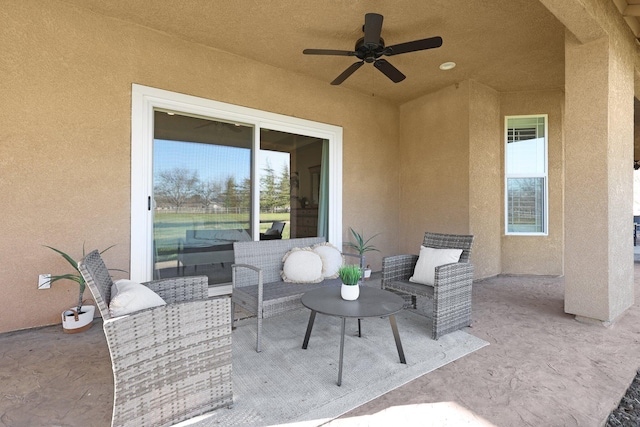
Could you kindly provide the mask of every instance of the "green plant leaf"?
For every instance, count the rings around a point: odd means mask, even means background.
[[[354,229],[350,227],[350,231],[356,243],[350,242],[345,243],[345,246],[355,249],[361,256],[364,252],[373,251],[380,251],[372,244],[370,244],[371,240],[381,233],[377,233],[371,237],[365,240],[363,234],[357,233]]]
[[[71,265],[73,266],[76,271],[78,271],[78,265],[76,261],[70,256],[62,251],[57,249],[50,246],[44,245],[45,247],[49,248],[58,253]]]
[[[52,283],[59,280],[64,280],[64,279],[68,280],[72,280],[78,282],[80,281],[80,277],[78,275],[70,274],[63,274],[65,275],[61,275],[51,276],[50,282]]]
[[[359,281],[362,276],[362,271],[360,267],[356,265],[344,265],[339,268],[338,274],[342,281],[346,285],[356,285]]]

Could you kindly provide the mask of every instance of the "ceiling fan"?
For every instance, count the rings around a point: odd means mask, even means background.
[[[318,55],[354,56],[361,60],[351,65],[335,79],[330,84],[339,85],[364,64],[364,62],[371,63],[391,80],[395,83],[405,80],[406,76],[381,56],[388,56],[440,47],[442,43],[442,38],[438,36],[389,46],[385,46],[381,33],[383,20],[383,15],[368,12],[365,16],[365,22],[363,28],[364,36],[356,42],[354,51],[333,50],[325,49],[304,49],[302,54]]]

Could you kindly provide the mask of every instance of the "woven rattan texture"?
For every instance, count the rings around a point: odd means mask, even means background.
[[[382,287],[417,297],[433,298],[433,321],[432,338],[437,339],[446,334],[470,325],[472,299],[471,295],[474,267],[469,261],[474,238],[470,235],[455,235],[426,232],[424,237],[423,246],[438,249],[463,249],[459,262],[438,267],[435,270],[434,286],[418,284],[408,281],[413,274],[418,255],[398,255],[384,258],[382,269]]]
[[[285,254],[291,249],[296,248],[310,247],[318,243],[325,242],[325,238],[320,237],[310,238],[290,239],[243,242],[234,242],[235,264],[247,264],[258,268],[262,270],[264,283],[278,282],[282,280],[280,274],[283,264],[282,260]],[[254,273],[245,269],[238,269],[236,272],[234,287],[238,287],[256,284],[255,275]]]
[[[120,317],[107,317],[104,321],[104,329],[111,357],[114,377],[114,402],[112,426],[169,426],[219,408],[231,406],[233,401],[232,384],[231,310],[229,297],[207,299],[207,277],[196,277],[168,279],[148,283],[149,287],[158,292],[167,302],[166,306],[156,307]],[[109,288],[111,280],[98,251],[93,251],[81,262],[79,268],[98,304],[103,303],[108,314],[106,303],[109,293],[102,294],[102,290]]]
[[[280,274],[283,266],[282,260],[287,252],[294,248],[308,247],[326,240],[321,237],[310,238],[240,242],[234,242],[235,263],[232,269],[233,292],[232,300],[233,304],[237,304],[256,316],[257,324],[256,351],[261,352],[262,319],[278,315],[302,306],[300,300],[302,296],[306,291],[323,286],[339,286],[339,279],[324,280],[322,283],[308,284],[288,283],[283,281]]]

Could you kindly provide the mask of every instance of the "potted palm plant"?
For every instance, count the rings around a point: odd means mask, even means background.
[[[362,276],[362,271],[360,267],[356,265],[344,265],[339,268],[338,274],[342,282],[341,293],[341,297],[346,300],[356,300],[359,296],[359,281]]]
[[[79,287],[78,303],[76,307],[63,311],[62,318],[63,331],[66,333],[75,333],[84,331],[91,327],[95,311],[95,305],[83,305],[83,296],[86,285],[83,277],[78,269],[78,262],[65,252],[50,246],[43,245],[59,254],[74,268],[75,273],[70,273],[59,275],[54,275],[49,278],[49,285],[59,280],[70,280],[78,283]],[[83,244],[82,257],[86,256],[84,244]],[[115,245],[113,245],[100,252],[103,253]]]
[[[359,254],[362,258],[363,266],[364,268],[364,259],[365,261],[364,253],[370,251],[380,251],[374,245],[370,243],[374,238],[381,233],[377,233],[369,238],[365,239],[363,234],[357,232],[352,228],[350,226],[350,231],[355,241],[356,242],[349,242],[345,243],[345,246],[355,249]],[[371,270],[369,265],[367,264],[363,271],[364,277],[366,281],[371,275]]]

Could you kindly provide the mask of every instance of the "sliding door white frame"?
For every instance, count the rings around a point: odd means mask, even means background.
[[[152,280],[153,246],[153,200],[152,193],[154,114],[154,109],[161,109],[210,118],[240,123],[254,127],[254,133],[252,163],[252,176],[258,177],[258,165],[260,129],[267,129],[329,140],[329,221],[328,240],[338,248],[342,248],[342,127],[335,126],[258,110],[135,84],[132,84],[131,164],[131,257],[130,274],[131,280],[142,282]],[[257,212],[259,205],[259,189],[252,190],[252,212]],[[259,227],[259,215],[252,215],[252,226],[255,240]]]

